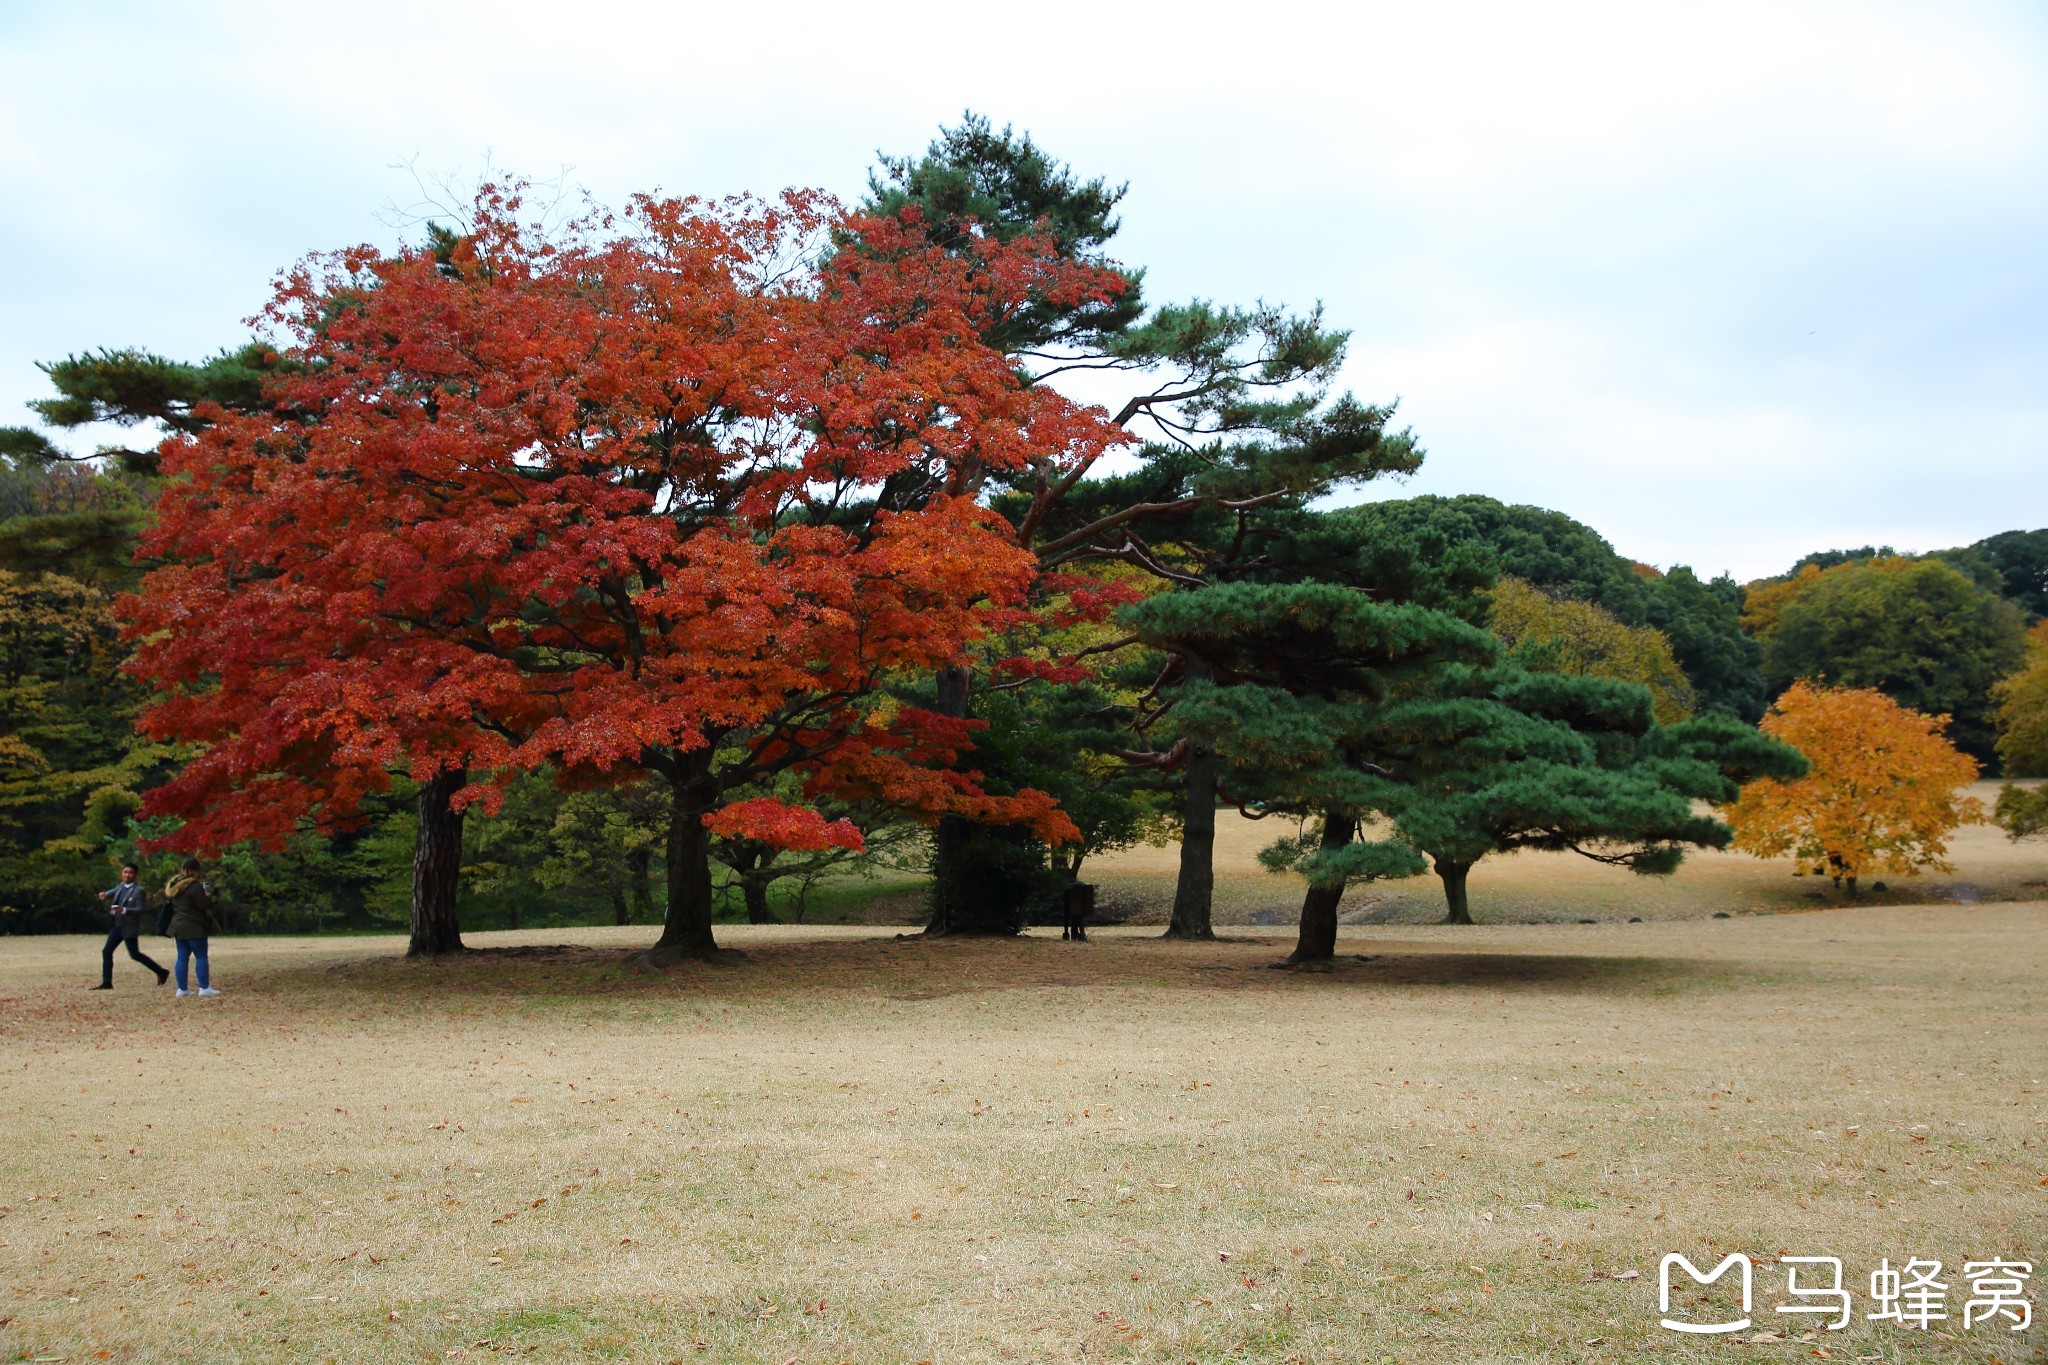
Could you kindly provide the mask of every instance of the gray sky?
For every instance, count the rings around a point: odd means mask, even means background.
[[[196,358],[240,339],[276,271],[310,250],[396,238],[379,211],[418,197],[403,163],[471,178],[486,161],[544,179],[562,170],[609,204],[639,190],[713,194],[811,184],[854,198],[876,151],[915,152],[967,106],[1023,128],[1082,172],[1130,180],[1118,255],[1147,269],[1151,296],[1315,302],[1355,335],[1347,382],[1365,399],[1396,398],[1430,453],[1423,473],[1385,492],[1480,492],[1568,511],[1636,558],[1750,577],[1779,570],[1808,549],[1876,541],[1929,550],[2048,518],[2048,9],[2036,4],[1807,3],[1079,5],[301,4],[65,4],[11,0],[0,22],[0,423],[46,389],[32,363],[107,344]]]

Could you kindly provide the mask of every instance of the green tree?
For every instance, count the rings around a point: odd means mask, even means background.
[[[2048,527],[2031,531],[2012,530],[1988,537],[1968,547],[1991,565],[2001,577],[2003,595],[2034,617],[2048,616]]]
[[[1726,848],[1733,835],[1725,824],[1697,812],[1696,803],[1732,800],[1740,783],[1758,775],[1790,775],[1805,771],[1800,756],[1725,713],[1707,713],[1669,727],[1655,724],[1650,693],[1637,685],[1594,677],[1533,673],[1511,664],[1448,679],[1450,685],[1376,717],[1374,747],[1387,774],[1372,802],[1405,841],[1429,855],[1446,894],[1447,923],[1471,923],[1468,874],[1487,855],[1524,848],[1571,852],[1647,875],[1669,875],[1690,847]]]
[[[171,756],[168,748],[139,740],[131,726],[139,691],[119,670],[125,657],[105,589],[53,572],[20,573],[0,568],[0,889],[0,921],[10,931],[87,927],[99,921],[92,894],[112,877],[108,857],[138,803],[137,791]]]
[[[1485,548],[1498,572],[1530,584],[1553,596],[1595,603],[1629,626],[1647,623],[1652,590],[1650,583],[1597,532],[1561,512],[1525,505],[1510,505],[1482,495],[1416,497],[1373,504],[1359,510],[1388,534],[1411,537],[1432,533],[1451,546],[1467,545]]]
[[[1296,872],[1307,878],[1295,963],[1326,961],[1334,951],[1337,906],[1346,887],[1357,882],[1418,874],[1425,865],[1405,841],[1357,837],[1372,804],[1372,789],[1359,765],[1372,745],[1368,718],[1376,704],[1417,691],[1425,677],[1457,659],[1490,657],[1499,647],[1484,631],[1444,613],[1411,604],[1382,604],[1338,584],[1234,584],[1153,599],[1136,618],[1149,636],[1199,666],[1176,698],[1175,726],[1190,744],[1202,744],[1219,756],[1218,790],[1227,800],[1260,815],[1283,814],[1320,825],[1320,835],[1278,839],[1261,857],[1270,870]]]
[[[2007,834],[2012,841],[2048,836],[2048,786],[2040,786],[2030,789],[2009,782],[2002,785],[1992,813],[1992,818]]]
[[[1998,727],[1997,752],[2007,774],[2014,776],[2048,776],[2048,622],[2038,623],[2029,633],[2024,667],[1998,682],[1993,688],[1994,718]]]
[[[1761,648],[1741,626],[1742,589],[1727,575],[1703,582],[1688,566],[1677,565],[1651,582],[1645,622],[1663,633],[1686,676],[1701,711],[1721,712],[1754,724],[1762,717],[1768,700],[1761,670]]]
[[[1839,687],[1876,688],[1913,711],[1953,716],[1953,734],[1958,747],[1984,762],[1994,756],[1992,685],[2019,666],[2023,653],[2024,626],[2019,610],[1938,558],[1850,560],[1794,581],[1795,590],[1778,608],[1776,623],[1763,637],[1765,676],[1776,692],[1803,678]]]
[[[654,871],[665,834],[667,814],[662,793],[653,782],[569,792],[559,797],[547,833],[547,850],[534,875],[542,887],[602,895],[616,925],[655,921],[659,918],[653,895]]]
[[[1353,510],[1302,516],[1266,555],[1255,579],[1163,594],[1124,610],[1141,641],[1170,660],[1154,690],[1161,696],[1142,723],[1178,736],[1167,754],[1198,776],[1197,756],[1212,755],[1206,800],[1187,799],[1172,935],[1207,937],[1216,798],[1263,813],[1321,820],[1324,833],[1314,847],[1283,839],[1269,851],[1269,866],[1299,871],[1309,878],[1298,961],[1327,958],[1334,942],[1335,908],[1346,884],[1422,869],[1412,851],[1355,837],[1366,808],[1356,791],[1356,730],[1371,707],[1424,686],[1421,680],[1455,661],[1491,661],[1501,645],[1476,623],[1486,611],[1483,564],[1467,550],[1451,550],[1435,535],[1407,542]]]
[[[1551,597],[1593,603],[1627,627],[1651,626],[1664,633],[1700,710],[1724,712],[1752,722],[1761,717],[1766,699],[1756,644],[1745,635],[1740,618],[1742,590],[1726,576],[1704,583],[1685,565],[1660,575],[1622,557],[1601,535],[1563,513],[1530,506],[1506,504],[1481,494],[1450,497],[1428,496],[1373,504],[1360,510],[1393,535],[1435,534],[1451,545],[1483,548],[1500,573],[1530,584]]]
[[[1504,576],[1494,588],[1490,629],[1509,646],[1513,657],[1538,671],[1600,677],[1635,683],[1651,691],[1657,720],[1670,724],[1688,717],[1696,707],[1696,697],[1664,634],[1649,626],[1627,626],[1596,604],[1551,596],[1518,579]]]
[[[1116,563],[1134,566],[1166,583],[1193,587],[1231,578],[1237,565],[1262,553],[1273,519],[1337,489],[1419,466],[1421,451],[1405,433],[1391,429],[1392,412],[1332,392],[1349,336],[1324,324],[1318,309],[1297,315],[1277,306],[1229,307],[1199,299],[1145,309],[1140,302],[1141,271],[1118,266],[1106,256],[1123,188],[1075,176],[1025,137],[970,113],[960,127],[943,131],[921,158],[883,158],[866,208],[921,213],[929,239],[970,257],[983,251],[984,233],[1000,242],[1026,232],[1045,232],[1066,260],[1117,273],[1124,285],[1112,300],[1076,305],[1049,297],[989,324],[986,340],[1004,348],[1029,383],[1085,372],[1126,383],[1128,396],[1110,406],[1116,421],[1131,437],[1136,468],[1112,478],[1093,477],[1093,460],[1057,474],[1050,463],[987,480],[983,488],[1047,571]],[[978,839],[1016,845],[1017,836],[983,833],[951,816],[935,831],[932,933],[1011,931],[1017,916],[968,888],[976,869],[1008,855],[969,847]],[[1184,815],[1194,821],[1195,857],[1214,785],[1214,757],[1195,745],[1181,767]],[[938,678],[936,706],[950,717],[979,716],[977,676],[961,667]],[[1207,931],[1207,898],[1190,912]],[[912,496],[911,490],[888,487],[883,500]]]

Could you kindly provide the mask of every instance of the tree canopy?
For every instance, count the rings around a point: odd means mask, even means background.
[[[2037,623],[2029,633],[2024,667],[1999,681],[1993,688],[1994,718],[1998,729],[1997,752],[2008,776],[2048,776],[2048,622]]]
[[[1394,535],[1436,535],[1451,545],[1484,549],[1500,574],[1528,584],[1557,600],[1591,603],[1628,627],[1650,626],[1663,633],[1697,707],[1754,721],[1762,715],[1765,696],[1757,646],[1744,632],[1740,617],[1742,590],[1726,576],[1704,583],[1685,565],[1660,574],[1623,557],[1598,533],[1558,511],[1504,503],[1479,494],[1451,497],[1428,496],[1371,504],[1359,510]]]
[[[953,664],[971,642],[1021,608],[1037,566],[974,495],[992,471],[1092,461],[1117,434],[1052,390],[1021,385],[1004,354],[979,343],[989,318],[1044,295],[1102,293],[1116,284],[1026,238],[969,262],[922,243],[913,221],[847,217],[816,195],[719,206],[640,198],[619,230],[600,222],[556,240],[519,221],[517,195],[486,191],[454,261],[360,249],[312,261],[285,279],[269,317],[291,340],[270,413],[233,414],[164,447],[171,484],[146,548],[167,558],[131,605],[140,668],[170,692],[146,717],[153,732],[210,746],[149,802],[187,821],[170,839],[191,847],[283,833],[310,815],[343,822],[400,760],[421,780],[452,767],[490,775],[554,765],[571,784],[661,778],[672,791],[664,952],[713,952],[709,837],[743,835],[794,849],[860,839],[800,799],[731,795],[774,772],[801,772],[807,793],[1032,825],[1055,840],[1073,829],[1039,792],[992,798],[944,762],[968,740],[967,724],[878,700],[890,676]],[[831,231],[864,246],[821,258],[810,244]],[[475,781],[461,797],[495,804],[500,786]]]
[[[1537,671],[1606,678],[1638,684],[1651,692],[1657,721],[1670,724],[1687,718],[1697,706],[1697,699],[1664,634],[1649,626],[1627,626],[1597,604],[1549,595],[1521,580],[1504,576],[1494,588],[1490,629],[1508,645],[1519,662]]]
[[[1758,619],[1767,680],[1780,691],[1799,679],[1852,688],[1876,688],[1911,710],[1952,716],[1956,742],[1967,752],[1985,761],[1993,757],[1992,686],[2021,662],[2023,629],[2019,610],[1937,558],[1852,560],[1824,569],[1804,569],[1770,605],[1776,620]]]
[[[1945,718],[1915,712],[1874,688],[1826,687],[1799,681],[1778,698],[1762,725],[1764,732],[1804,753],[1812,769],[1799,778],[1761,777],[1745,786],[1723,813],[1735,832],[1737,847],[1760,857],[1794,856],[1806,871],[1846,882],[1853,895],[1859,877],[1873,873],[1915,874],[1924,869],[1951,870],[1945,859],[1947,839],[1962,823],[1983,819],[1982,803],[1957,791],[1978,775],[1977,764],[1944,738]]]

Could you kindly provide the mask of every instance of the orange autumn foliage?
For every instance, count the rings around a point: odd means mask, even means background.
[[[1800,750],[1812,764],[1807,777],[1792,781],[1762,779],[1748,784],[1722,814],[1735,831],[1735,846],[1758,857],[1792,856],[1813,873],[1852,880],[1867,873],[1917,874],[1922,869],[1952,871],[1945,858],[1948,837],[1961,825],[1984,820],[1983,803],[1957,790],[1978,775],[1977,764],[1944,738],[1947,716],[1928,716],[1904,707],[1874,689],[1832,688],[1799,682],[1787,689],[1760,725],[1767,734]]]

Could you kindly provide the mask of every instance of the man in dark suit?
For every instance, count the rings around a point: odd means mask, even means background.
[[[169,972],[139,949],[139,939],[145,914],[145,897],[137,866],[128,863],[122,867],[120,881],[110,890],[98,893],[100,899],[108,904],[112,916],[110,929],[102,951],[103,964],[102,981],[95,989],[111,990],[115,948],[125,942],[128,956],[156,974],[158,986],[169,980]]]

